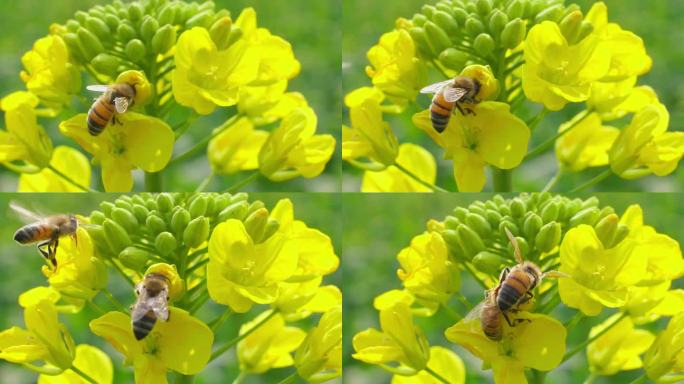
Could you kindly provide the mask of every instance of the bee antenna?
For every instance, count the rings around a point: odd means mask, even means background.
[[[557,271],[553,270],[555,271],[550,271],[543,273],[541,277],[542,279],[546,277],[553,278],[568,278],[572,277],[568,274],[558,271]]]
[[[509,240],[513,247],[514,251],[514,255],[517,263],[522,264],[524,260],[523,260],[522,256],[517,240],[507,227],[504,227],[505,232]]]

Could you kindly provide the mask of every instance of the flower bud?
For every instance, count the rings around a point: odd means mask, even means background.
[[[419,27],[422,27],[428,19],[427,18],[425,15],[418,13],[416,14],[415,14],[411,20],[412,24]]]
[[[463,249],[467,258],[471,259],[478,253],[484,250],[485,246],[482,240],[476,232],[465,225],[461,225],[457,228],[456,232],[459,244]]]
[[[425,15],[430,19],[432,19],[433,16],[436,11],[436,7],[432,5],[426,4],[421,7],[421,12]]]
[[[231,219],[243,220],[247,214],[249,208],[249,204],[245,201],[241,201],[232,204],[227,207],[220,212],[217,219],[218,223]]]
[[[453,36],[459,33],[459,28],[458,24],[450,14],[446,12],[442,11],[436,11],[432,19],[436,25],[442,29],[449,35]]]
[[[435,56],[439,55],[442,51],[450,47],[452,43],[451,42],[446,32],[434,23],[430,21],[427,21],[424,26],[428,43],[431,48],[432,52]]]
[[[480,271],[488,274],[495,275],[499,273],[501,265],[505,263],[506,259],[501,256],[497,254],[486,251],[482,251],[477,254],[472,260],[472,262],[476,268]]]
[[[78,37],[76,33],[65,33],[62,38],[67,46],[69,53],[74,60],[80,63],[86,63],[85,55],[80,45]]]
[[[523,217],[527,209],[525,202],[521,199],[516,197],[517,198],[512,199],[510,203],[511,215],[515,218],[519,218]]]
[[[490,13],[493,7],[492,0],[477,0],[476,4],[477,10],[480,15],[486,15]]]
[[[262,238],[261,237],[260,242],[264,242],[267,240],[276,233],[279,228],[279,223],[277,220],[269,218],[266,224]]]
[[[201,216],[203,217],[197,217],[189,222],[187,226],[183,232],[183,240],[185,245],[191,248],[195,248],[202,244],[208,238],[210,229],[210,224],[208,218]]]
[[[74,17],[81,25],[84,25],[88,17],[88,14],[85,12],[78,10],[80,11],[76,11]]]
[[[68,32],[72,32],[73,33],[77,32],[78,28],[81,26],[79,22],[75,20],[71,19],[67,21],[66,25],[65,25]]]
[[[257,200],[250,204],[246,216],[250,216],[253,213],[260,209],[265,208],[265,203],[264,205],[263,201]]]
[[[613,213],[599,220],[594,228],[597,236],[606,249],[610,249],[614,245],[614,241],[617,230],[619,219],[617,215]]]
[[[112,76],[116,75],[117,69],[121,64],[121,60],[117,57],[103,52],[94,57],[91,63],[97,72]]]
[[[444,12],[450,15],[451,15],[452,11],[452,10],[449,4],[447,3],[441,2],[437,2],[439,3],[435,4],[436,11],[439,11]]]
[[[128,210],[132,210],[132,205],[126,200],[120,198],[114,201],[115,208],[116,207]]]
[[[523,224],[523,233],[525,237],[531,239],[535,237],[539,231],[543,224],[542,218],[535,213],[531,212],[527,214]]]
[[[140,34],[142,38],[145,42],[149,43],[157,30],[159,29],[159,25],[157,20],[151,16],[145,15],[140,27]]]
[[[476,36],[481,33],[484,32],[484,26],[482,22],[476,18],[474,17],[469,17],[466,21],[465,25],[467,33],[472,36]]]
[[[185,26],[186,29],[190,29],[194,27],[201,27],[206,29],[210,28],[213,17],[213,11],[206,10],[202,12],[195,14],[186,21]]]
[[[160,193],[157,197],[157,205],[159,212],[165,213],[166,212],[170,212],[172,209],[174,205],[174,200],[172,195],[168,193]]]
[[[588,36],[593,32],[593,26],[589,21],[585,20],[583,21],[582,21],[578,35],[576,39],[577,43],[581,41]]]
[[[493,36],[500,36],[500,34],[509,21],[508,16],[503,12],[497,9],[492,12],[489,21],[489,30]]]
[[[231,18],[226,16],[215,21],[210,30],[210,34],[211,38],[214,42],[219,50],[223,50],[228,48],[228,40],[232,27],[232,22]]]
[[[107,14],[104,19],[104,20],[110,31],[116,31],[120,23],[120,21],[118,17],[112,14]]]
[[[176,33],[174,28],[169,24],[167,24],[162,27],[158,29],[152,38],[151,42],[151,46],[154,53],[159,54],[164,54],[170,50],[174,46],[176,42]]]
[[[129,232],[136,232],[139,226],[137,219],[130,211],[117,207],[112,210],[111,218]]]
[[[559,203],[555,201],[552,201],[545,205],[541,212],[541,218],[544,223],[548,223],[557,219],[559,215]]]
[[[109,28],[105,22],[101,19],[92,17],[88,17],[85,22],[85,26],[89,31],[93,33],[98,37],[103,40],[109,40],[111,37],[111,32]]]
[[[137,39],[132,39],[126,44],[125,51],[126,54],[129,59],[135,62],[137,62],[144,58],[147,54],[146,49],[144,44],[141,40]]]
[[[144,206],[139,204],[135,204],[133,207],[132,212],[134,216],[135,216],[139,223],[145,223],[150,213],[148,209]]]
[[[173,214],[171,219],[170,226],[173,233],[179,236],[181,235],[186,227],[190,221],[191,215],[186,209],[182,208],[178,208]]]
[[[169,3],[162,8],[158,15],[157,19],[160,25],[173,24],[176,10],[177,8],[175,3]]]
[[[103,257],[108,258],[116,256],[111,250],[108,245],[104,231],[103,226],[92,226],[87,229],[95,247],[96,255],[99,257]]]
[[[86,60],[90,61],[98,54],[104,51],[104,48],[100,41],[93,33],[88,30],[84,28],[80,28],[77,32],[79,42],[79,46],[84,54]]]
[[[525,238],[516,236],[517,243],[524,260],[527,257],[525,257],[529,252],[530,248],[528,243],[526,239]],[[512,254],[513,254],[513,245],[509,242],[508,241],[507,247],[508,251]]]
[[[160,232],[155,239],[155,248],[159,251],[162,256],[170,256],[176,249],[178,245],[175,237],[171,233],[167,232]]]
[[[255,242],[256,243],[262,238],[265,231],[265,227],[267,222],[269,213],[267,209],[261,208],[251,214],[245,219],[244,224],[246,231]]]
[[[460,220],[453,216],[447,216],[445,219],[444,223],[446,228],[455,230],[462,222]]]
[[[488,209],[485,216],[490,225],[494,228],[498,228],[499,225],[502,219],[502,215],[497,211],[492,209]]]
[[[612,244],[610,245],[613,247],[617,245],[629,235],[629,227],[626,225],[622,224],[618,224],[617,230]]]
[[[133,246],[129,246],[119,253],[118,258],[121,263],[126,267],[136,271],[140,271],[145,268],[147,262],[153,257],[150,253],[144,250],[137,248]]]
[[[243,31],[237,26],[233,26],[229,34],[228,39],[226,43],[226,48],[230,47],[231,45],[241,39],[243,35]]]
[[[136,37],[137,36],[136,32],[133,28],[133,27],[128,24],[124,23],[120,23],[122,24],[119,24],[116,30],[119,39],[126,42]]]
[[[526,34],[526,28],[525,24],[522,19],[516,18],[508,23],[504,28],[501,34],[501,43],[504,48],[513,49],[520,45],[524,39]]]
[[[144,11],[143,7],[140,3],[136,2],[134,2],[129,4],[128,11],[128,16],[131,21],[137,21],[141,19],[144,13]]]
[[[103,228],[106,241],[113,253],[117,254],[132,243],[131,239],[125,229],[120,225],[114,221],[110,219],[106,219],[103,224]]]
[[[467,11],[461,8],[454,8],[452,14],[455,20],[459,25],[460,26],[464,26],[468,17],[469,16]]]
[[[480,236],[484,238],[488,237],[491,233],[492,228],[488,221],[481,215],[472,213],[469,213],[466,217],[465,224],[466,222],[467,226],[475,230]]]
[[[426,34],[424,29],[420,27],[414,27],[409,30],[409,33],[417,48],[420,53],[424,56],[429,58],[433,56],[427,38]]]
[[[517,18],[521,18],[523,16],[524,8],[525,8],[523,3],[522,0],[513,0],[508,6],[506,10],[506,13],[509,19],[512,20]]]
[[[103,213],[99,211],[93,211],[90,216],[89,220],[91,224],[101,225],[104,221],[105,217]]]
[[[460,220],[462,222],[464,222],[466,217],[469,212],[466,208],[462,207],[458,207],[454,209],[454,216]]]
[[[495,42],[489,34],[485,33],[480,33],[475,39],[473,44],[475,51],[479,54],[483,56],[487,56],[494,50],[495,46]]]
[[[455,48],[448,48],[439,55],[439,59],[442,64],[448,68],[453,70],[458,71],[462,70],[465,64],[469,57],[467,54]]]
[[[514,235],[520,234],[520,230],[516,224],[511,221],[510,217],[504,217],[500,223],[498,228],[501,236],[503,236],[505,239],[507,235],[506,233],[506,229]]]
[[[164,220],[158,216],[154,214],[150,214],[147,218],[145,223],[149,230],[155,235],[162,232],[167,230],[166,224]]]
[[[194,200],[190,204],[188,210],[192,218],[196,218],[196,217],[204,215],[207,210],[208,200],[205,195],[197,195]]]
[[[581,25],[582,20],[583,22],[583,16],[581,11],[574,11],[564,17],[561,21],[559,25],[561,32],[568,42],[568,44],[572,44],[576,43],[579,36]]]
[[[563,14],[563,4],[556,4],[546,8],[538,13],[535,18],[535,24],[538,24],[544,21],[548,21],[557,22]]]
[[[595,224],[598,219],[600,212],[598,208],[594,207],[590,207],[582,210],[578,212],[572,216],[569,222],[570,227],[575,227],[581,224],[586,224],[592,226]]]
[[[613,214],[615,213],[615,209],[613,207],[609,206],[606,206],[602,208],[599,214],[599,219],[602,219],[611,214]]]
[[[552,221],[542,226],[535,238],[535,245],[538,250],[542,252],[549,252],[555,248],[560,243],[561,235],[561,226],[559,222]]]

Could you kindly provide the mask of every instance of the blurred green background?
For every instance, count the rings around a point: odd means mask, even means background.
[[[61,213],[65,212],[88,215],[103,201],[114,201],[118,194],[32,194],[2,193],[0,197],[0,247],[0,278],[2,285],[0,295],[0,331],[13,326],[24,327],[23,310],[17,303],[18,295],[34,287],[48,285],[40,270],[44,261],[34,246],[21,246],[12,239],[15,231],[24,224],[8,207],[9,201],[14,201],[27,208],[47,214]],[[270,210],[281,198],[290,198],[294,204],[295,218],[304,221],[309,227],[317,229],[331,237],[336,254],[340,255],[342,232],[341,222],[329,212],[341,212],[341,198],[339,194],[267,193],[251,193],[249,201],[262,200]],[[74,315],[60,315],[60,321],[66,324],[77,344],[87,343],[103,349],[111,358],[115,369],[115,383],[133,383],[132,367],[123,367],[123,356],[102,339],[91,333],[87,323],[99,315],[86,306],[81,313]],[[230,382],[239,374],[235,350],[231,350],[207,366],[195,379],[195,384],[216,384]],[[234,315],[225,323],[216,336],[215,344],[220,345],[236,336],[240,325],[248,321],[268,307],[258,304],[252,311],[241,315]],[[35,382],[37,375],[14,364],[0,360],[0,383],[24,383]],[[108,289],[125,307],[134,303],[135,295],[125,281],[110,268]],[[293,373],[293,367],[271,370],[260,376],[247,376],[245,383],[273,383],[281,380]],[[206,322],[214,319],[226,309],[210,301],[195,315]],[[325,278],[324,283],[342,286],[341,267],[337,272]],[[108,302],[100,295],[94,300],[104,308],[109,308]],[[317,323],[318,315],[303,321],[304,326],[309,322]],[[174,375],[169,375],[172,383]]]
[[[409,245],[412,238],[424,232],[427,219],[443,220],[457,206],[466,206],[476,200],[487,201],[493,194],[437,194],[431,195],[381,194],[343,194],[343,253],[345,282],[353,280],[354,284],[344,284],[344,374],[345,382],[357,384],[389,383],[391,375],[378,367],[359,362],[350,357],[353,352],[351,341],[355,334],[370,327],[379,328],[378,312],[373,308],[373,300],[377,295],[392,289],[401,289],[401,283],[396,274],[399,265],[395,258],[398,252]],[[684,239],[680,224],[684,218],[684,207],[681,203],[681,194],[598,193],[593,195],[601,200],[600,206],[611,205],[619,215],[631,204],[639,204],[643,208],[645,224],[654,226],[658,232],[669,235],[681,243]],[[443,335],[445,329],[454,324],[451,320],[439,312],[431,318],[414,318],[416,322],[425,332],[431,345],[441,345],[452,349],[462,358],[466,366],[467,383],[480,383],[491,382],[491,371],[480,370],[481,361],[462,348],[447,341]],[[547,383],[570,384],[581,383],[588,377],[588,370],[585,354],[579,353],[552,372],[546,378]],[[584,340],[590,328],[606,318],[615,311],[605,310],[599,317],[583,319],[568,336],[568,346],[576,345]],[[477,303],[483,299],[482,288],[466,273],[461,273],[462,283],[461,291],[471,303]],[[628,372],[606,379],[599,379],[594,383],[627,383],[642,373]],[[562,321],[568,320],[576,312],[567,309],[561,304],[551,315]],[[667,320],[661,319],[654,323],[658,330],[663,328]],[[567,195],[572,197],[589,198],[591,194]],[[684,279],[680,279],[673,285],[684,288]],[[463,308],[456,304],[458,312],[463,312]],[[515,196],[507,193],[506,198]]]
[[[684,74],[678,69],[684,66],[684,50],[680,49],[678,42],[684,40],[684,31],[681,27],[684,10],[684,2],[677,0],[656,0],[645,2],[641,0],[604,0],[608,7],[609,21],[619,23],[624,29],[634,32],[643,39],[648,53],[653,60],[653,69],[646,75],[641,77],[638,84],[647,84],[654,88],[670,114],[670,130],[684,130]],[[358,87],[370,85],[370,80],[365,74],[364,69],[367,64],[366,53],[370,47],[376,44],[382,34],[391,31],[398,17],[411,18],[425,4],[435,4],[434,0],[377,1],[357,0],[344,0],[344,14],[356,16],[343,18],[343,89],[345,94]],[[411,124],[409,112],[399,116],[386,116],[401,144],[407,142],[419,144],[430,150],[438,161],[438,176],[437,185],[452,190],[456,190],[451,168],[451,161],[441,160],[442,150],[426,135]],[[519,167],[513,174],[513,191],[540,191],[556,172],[557,166],[553,151]],[[628,181],[612,176],[594,189],[600,191],[684,191],[684,172],[678,169],[674,174],[664,178],[653,176],[634,181]],[[535,131],[529,148],[533,148],[554,135],[559,125],[580,111],[580,104],[575,104],[562,111],[551,113]],[[347,163],[343,165],[343,191],[359,191],[362,172]],[[567,191],[590,179],[602,171],[592,170],[581,174],[566,175],[554,190]],[[595,1],[591,0],[566,0],[564,4],[577,3],[586,13]],[[531,116],[541,109],[541,105],[528,103],[524,116]],[[430,101],[429,96],[421,96],[417,102],[427,108]],[[345,108],[343,119],[345,124],[349,124],[348,112]],[[431,72],[431,79],[438,80],[437,74]],[[486,188],[491,189],[491,181]]]
[[[257,11],[258,25],[291,42],[295,55],[302,65],[301,73],[290,82],[288,90],[302,92],[318,117],[318,134],[333,134],[340,148],[341,95],[340,52],[342,34],[340,26],[342,13],[341,0],[310,1],[306,0],[273,1],[269,0],[215,0],[217,10],[224,8],[229,10],[235,21],[244,7],[252,7]],[[50,24],[66,22],[77,10],[86,10],[96,4],[110,4],[110,0],[61,0],[54,2],[46,2],[42,0],[2,0],[3,11],[0,15],[0,23],[7,32],[0,35],[0,97],[25,88],[19,77],[21,56],[31,49],[34,41],[46,35]],[[249,185],[245,190],[264,191],[337,191],[340,187],[340,151],[338,147],[324,173],[316,179],[299,178],[285,183],[273,183],[262,178]],[[171,170],[165,178],[164,191],[194,190],[209,173],[210,169],[205,151]],[[180,154],[211,133],[211,129],[221,124],[234,113],[233,109],[223,110],[199,119],[175,145],[174,154]],[[58,133],[58,119],[41,119],[42,123],[56,144],[65,144],[79,148],[77,144]],[[215,178],[206,190],[223,190],[246,178],[246,173]],[[3,168],[0,172],[0,191],[16,191],[17,177]],[[98,190],[103,190],[99,174],[94,172],[93,179]],[[142,173],[136,173],[136,188],[142,188]],[[88,84],[90,80],[84,80],[83,87]],[[89,106],[83,106],[83,112],[87,111]]]

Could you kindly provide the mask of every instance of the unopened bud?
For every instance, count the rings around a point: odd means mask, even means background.
[[[542,252],[549,252],[555,248],[560,243],[561,235],[561,227],[560,223],[554,221],[543,225],[536,236],[535,241],[535,245],[538,250]]]
[[[91,63],[94,68],[97,72],[113,76],[117,74],[117,69],[121,63],[121,60],[117,57],[103,52],[94,57]]]
[[[526,27],[522,19],[516,18],[508,23],[506,25],[501,33],[501,43],[504,48],[513,49],[520,45],[525,37],[526,31]]]
[[[279,228],[279,223],[277,220],[269,218],[266,224],[266,226],[262,237],[259,242],[263,242],[267,240],[277,232]]]
[[[104,20],[110,31],[116,31],[120,23],[120,21],[118,17],[112,14],[107,14]]]
[[[562,17],[563,13],[563,8],[562,4],[556,4],[551,6],[544,9],[538,13],[535,18],[535,23],[538,24],[544,21],[558,22],[561,17]]]
[[[452,14],[455,20],[459,25],[460,26],[464,26],[468,17],[469,16],[467,11],[461,8],[454,8]]]
[[[170,3],[163,7],[159,14],[157,18],[160,25],[173,24],[174,20],[174,17],[176,9],[176,3]]]
[[[499,225],[502,219],[502,215],[497,211],[493,209],[487,209],[486,214],[486,218],[490,225],[494,228],[498,228]]]
[[[447,216],[444,223],[446,228],[449,229],[453,229],[455,230],[462,222],[457,218],[453,216]]]
[[[575,227],[582,224],[586,224],[592,226],[597,222],[600,212],[598,208],[594,207],[590,207],[582,210],[578,212],[572,216],[569,222],[570,227]]]
[[[530,248],[528,243],[526,239],[522,237],[517,237],[516,235],[516,241],[524,260],[525,258],[526,260],[526,256],[529,252]],[[512,243],[508,242],[507,247],[508,251],[512,254],[513,254],[513,247]]]
[[[268,220],[268,216],[269,214],[268,210],[264,208],[260,208],[251,214],[245,219],[244,224],[245,228],[247,232],[254,241],[257,242],[263,237],[265,231],[265,227]]]
[[[477,0],[476,4],[477,12],[481,15],[486,15],[490,13],[493,7],[492,0]]]
[[[469,17],[466,21],[465,25],[466,29],[466,32],[471,36],[476,36],[483,32],[484,32],[485,29],[483,23],[478,19],[474,17]]]
[[[559,203],[555,201],[550,202],[542,209],[541,214],[542,222],[547,223],[557,220],[559,215]]]
[[[230,17],[223,17],[214,22],[209,32],[212,40],[213,40],[219,50],[223,50],[229,47],[228,41],[230,33],[232,28],[232,21]]]
[[[425,23],[424,27],[429,45],[431,48],[433,54],[437,56],[444,50],[451,46],[451,42],[446,32],[441,28],[434,23],[430,21]]]
[[[447,34],[452,35],[459,33],[459,28],[458,24],[454,18],[448,13],[440,10],[435,12],[432,19],[436,25],[444,30]]]
[[[129,4],[128,11],[128,16],[131,21],[137,21],[141,19],[143,17],[144,11],[142,4],[141,4],[137,2],[134,2]]]
[[[146,49],[144,44],[141,40],[137,39],[132,39],[126,44],[125,51],[128,58],[133,61],[137,62],[144,58],[147,54]]]
[[[174,205],[174,200],[172,195],[168,193],[160,193],[157,197],[157,205],[159,212],[165,213],[166,212],[170,212],[172,209]]]
[[[233,219],[242,220],[246,217],[249,207],[249,203],[245,201],[241,201],[232,204],[222,210],[219,214],[217,218],[218,222],[223,222],[229,219]]]
[[[183,232],[183,240],[186,246],[191,248],[195,248],[202,244],[208,238],[210,229],[210,225],[209,220],[205,217],[197,217],[189,222],[187,226]]]
[[[103,20],[96,18],[92,17],[88,17],[86,20],[85,27],[90,31],[103,40],[109,40],[111,37],[111,32],[107,24]]]
[[[111,215],[112,219],[119,224],[129,232],[134,232],[138,229],[139,225],[137,218],[129,211],[118,207],[113,209]]]
[[[201,27],[206,29],[210,28],[213,17],[213,11],[205,10],[205,11],[195,14],[186,21],[185,25],[186,29],[190,29],[194,27]]]
[[[106,241],[110,248],[113,253],[117,254],[132,243],[131,239],[126,231],[121,225],[110,219],[106,219],[103,223],[103,228]]]
[[[472,262],[475,267],[480,271],[488,274],[495,275],[499,273],[501,265],[505,263],[506,259],[499,255],[488,251],[482,251],[473,257]]]
[[[526,238],[532,239],[536,236],[543,224],[541,217],[534,213],[528,213],[523,224],[523,233]]]
[[[478,214],[470,213],[466,216],[466,220],[465,222],[468,226],[476,231],[480,237],[486,238],[490,235],[492,228],[488,221],[482,216]]]
[[[170,227],[172,231],[176,236],[180,236],[190,221],[191,216],[187,210],[183,208],[178,208],[172,216],[170,224]]]
[[[500,223],[498,228],[499,230],[500,235],[504,237],[504,238],[507,236],[506,231],[507,230],[513,234],[514,235],[520,234],[520,230],[516,224],[512,222],[509,218],[504,217]]]
[[[575,44],[579,36],[581,25],[582,20],[583,22],[583,16],[581,11],[575,11],[566,15],[561,21],[559,25],[561,32],[565,37],[569,44]]]
[[[602,243],[606,249],[611,248],[614,244],[615,237],[616,235],[619,222],[619,219],[617,215],[613,213],[614,214],[610,214],[598,221],[594,228],[596,234],[598,238]]]
[[[456,207],[453,212],[455,217],[459,219],[462,222],[464,222],[466,217],[469,212],[466,208],[460,207]]]
[[[165,221],[157,215],[152,214],[147,217],[145,222],[146,227],[155,235],[167,230],[167,227]]]
[[[489,34],[485,33],[480,33],[475,39],[473,45],[474,48],[477,53],[483,56],[487,56],[493,51],[495,47],[495,43],[493,39]]]
[[[140,271],[145,268],[147,263],[152,257],[150,253],[144,250],[137,248],[133,246],[129,246],[119,253],[118,258],[121,263],[126,267],[138,271]]]
[[[103,223],[105,219],[105,217],[103,213],[99,211],[93,211],[90,216],[89,220],[91,224],[99,225]]]
[[[522,199],[518,198],[514,198],[511,202],[510,204],[511,214],[514,218],[519,218],[523,217],[527,209],[525,202]]]
[[[91,61],[95,56],[104,51],[104,47],[100,41],[93,33],[88,30],[84,28],[80,28],[77,32],[79,43],[86,60]]]
[[[149,43],[157,30],[159,29],[159,25],[157,20],[151,16],[145,15],[140,27],[140,34],[142,38],[145,42]]]
[[[167,24],[162,27],[158,29],[152,38],[151,44],[153,52],[159,54],[164,54],[170,50],[174,46],[176,42],[176,33],[174,28],[169,24]]]
[[[202,195],[198,195],[190,204],[188,208],[191,217],[194,218],[204,215],[207,210],[208,200],[206,196]]]
[[[122,24],[119,24],[116,31],[119,39],[126,42],[136,37],[137,35],[133,27],[128,24],[124,23],[120,23]]]
[[[496,9],[492,13],[489,20],[489,30],[493,36],[499,36],[502,31],[507,24],[509,20],[507,15],[500,10]]]
[[[135,204],[133,207],[132,212],[134,216],[135,216],[139,223],[145,223],[149,214],[149,210],[144,206],[139,204]]]
[[[257,200],[250,204],[247,212],[247,216],[251,216],[250,215],[258,210],[265,208],[265,205],[263,201]]]
[[[577,42],[581,41],[588,36],[593,32],[593,26],[589,21],[585,20],[581,22],[580,29],[580,30],[577,37]]]
[[[175,237],[171,233],[167,232],[160,232],[155,239],[155,248],[159,251],[162,256],[168,256],[172,254],[176,249],[178,245]]]
[[[422,27],[428,19],[427,18],[425,15],[418,13],[414,15],[411,21],[414,26]]]
[[[424,28],[418,27],[414,27],[409,30],[409,34],[410,34],[419,52],[424,56],[428,58],[432,57],[433,55],[427,39],[426,33]]]
[[[523,16],[524,8],[524,6],[521,0],[513,0],[508,6],[506,10],[509,19],[513,19],[520,18]]]
[[[456,232],[460,245],[463,249],[465,251],[465,255],[468,259],[472,259],[476,254],[484,250],[485,246],[482,240],[476,232],[465,225],[461,225],[457,228]]]

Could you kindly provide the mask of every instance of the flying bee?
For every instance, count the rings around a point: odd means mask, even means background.
[[[433,128],[439,133],[443,132],[447,126],[455,107],[465,116],[467,113],[476,114],[472,109],[462,107],[459,103],[476,104],[480,102],[476,97],[480,91],[481,85],[478,80],[470,77],[460,76],[455,77],[455,78],[433,84],[423,88],[420,92],[424,94],[430,93],[434,93],[430,108],[430,115]]]
[[[51,262],[53,266],[57,267],[56,253],[60,238],[66,236],[70,236],[76,241],[76,231],[78,227],[78,220],[74,215],[64,214],[43,217],[24,208],[13,202],[9,206],[24,219],[30,221],[30,223],[18,229],[14,235],[14,240],[21,244],[30,244],[38,242],[37,247],[42,256]]]
[[[116,115],[125,113],[129,107],[133,105],[136,92],[135,87],[127,83],[119,83],[108,86],[104,85],[92,85],[87,87],[88,90],[102,93],[102,95],[96,98],[88,112],[87,119],[88,130],[91,135],[96,136],[100,134],[109,123],[117,123]]]
[[[137,299],[132,308],[131,319],[133,332],[136,340],[141,340],[149,334],[154,326],[157,320],[168,321],[169,315],[168,303],[169,297],[169,290],[170,280],[165,276],[158,273],[150,273],[145,276],[141,282],[136,285],[136,291]]]

